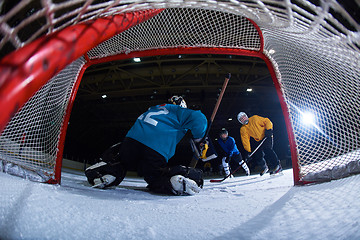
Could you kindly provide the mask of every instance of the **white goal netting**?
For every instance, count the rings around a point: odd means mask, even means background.
[[[261,57],[270,63],[274,82],[279,85],[284,104],[283,111],[287,122],[292,154],[295,183],[329,180],[360,172],[360,120],[359,116],[360,100],[360,26],[345,9],[337,1],[320,1],[316,4],[306,1],[181,1],[155,1],[66,1],[62,2],[48,1],[23,1],[4,12],[0,19],[1,53],[5,55],[28,44],[43,35],[48,35],[76,24],[108,16],[149,9],[165,9],[153,17],[105,41],[94,48],[85,52],[83,57],[76,60],[55,76],[36,93],[9,122],[0,136],[0,153],[1,167],[4,172],[16,168],[29,169],[37,173],[40,179],[47,181],[53,177],[57,162],[61,157],[58,153],[63,143],[60,137],[71,96],[80,71],[86,62],[132,53],[168,49],[200,49],[237,50],[239,55],[251,55]],[[39,25],[37,30],[28,35],[24,29],[31,24]],[[23,10],[28,13],[19,23],[14,20]],[[308,115],[312,116],[314,121],[306,125],[304,118]]]

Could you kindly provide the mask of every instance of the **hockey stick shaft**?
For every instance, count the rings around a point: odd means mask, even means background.
[[[226,88],[231,76],[231,75],[229,72],[228,74],[225,78],[225,80],[221,89],[221,91],[218,98],[216,103],[212,114],[208,123],[208,125],[204,136],[202,139],[203,142],[207,137],[209,133],[211,127],[215,117],[220,104]],[[189,165],[189,167],[195,168],[197,164],[199,156],[193,156],[193,157]],[[199,155],[201,154],[197,154],[195,155]]]
[[[225,78],[225,80],[223,84],[222,88],[216,103],[212,114],[210,120],[208,124],[207,130],[203,138],[204,139],[208,136],[210,129],[215,117],[217,112],[223,96],[226,89],[226,88],[231,76],[230,72]]]
[[[209,181],[211,182],[221,182],[223,181],[238,171],[242,166],[245,162],[244,160],[243,163],[233,171],[222,179],[213,179]],[[267,138],[266,136],[257,147],[249,156],[249,158],[252,157],[255,152],[260,148]]]

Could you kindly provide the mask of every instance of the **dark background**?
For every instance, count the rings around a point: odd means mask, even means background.
[[[161,56],[141,58],[141,62],[135,62],[131,59],[94,65],[86,70],[79,88],[73,108],[65,142],[64,157],[70,159],[82,162],[95,163],[104,151],[112,145],[122,140],[138,116],[144,112],[151,106],[164,103],[173,95],[183,95],[189,108],[201,110],[209,120],[225,79],[226,72],[232,74],[214,121],[209,135],[217,149],[216,139],[221,128],[225,128],[229,131],[229,135],[235,138],[239,150],[244,153],[239,133],[240,125],[235,117],[241,111],[246,112],[250,118],[254,114],[270,118],[274,125],[274,148],[281,160],[289,159],[289,143],[284,120],[278,96],[269,72],[264,61],[258,58],[240,56],[203,54],[205,55],[181,55]],[[176,154],[169,162],[187,164],[191,160],[192,154],[189,142],[191,135],[187,134],[178,146]],[[249,87],[253,88],[253,92],[246,92]],[[106,98],[101,97],[106,94]]]

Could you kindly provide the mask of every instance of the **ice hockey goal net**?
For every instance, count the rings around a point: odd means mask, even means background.
[[[192,53],[204,53],[235,54],[262,58],[267,64],[280,99],[287,127],[291,151],[295,184],[335,179],[360,172],[360,121],[359,117],[360,97],[360,25],[344,7],[335,1],[256,1],[159,1],[50,1],[22,1],[17,4],[2,4],[0,23],[0,51],[2,58],[0,65],[0,108],[2,112],[0,119],[0,170],[43,182],[60,182],[62,153],[67,125],[73,101],[83,73],[87,67],[93,64],[138,56]],[[303,117],[311,113],[314,121],[308,125],[304,124]],[[32,32],[26,31],[31,24]],[[358,5],[353,3],[355,10]]]

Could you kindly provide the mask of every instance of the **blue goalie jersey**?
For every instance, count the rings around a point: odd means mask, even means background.
[[[169,104],[163,104],[155,106],[149,108],[148,111],[140,115],[126,136],[136,140],[151,148],[164,156],[167,162],[175,153],[176,146],[184,136],[189,129],[195,139],[202,138],[205,134],[207,126],[207,120],[204,114],[199,111],[183,108],[177,105]]]

